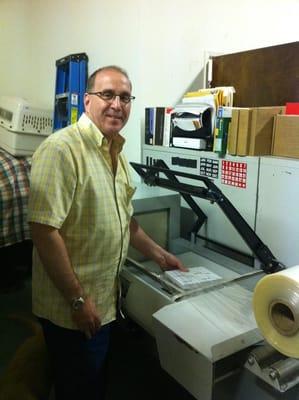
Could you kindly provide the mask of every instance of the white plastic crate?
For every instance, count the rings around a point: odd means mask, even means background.
[[[53,127],[53,110],[46,110],[31,106],[24,98],[3,96],[0,99],[0,147],[12,154],[18,156],[27,156],[32,154],[45,137],[52,133]]]

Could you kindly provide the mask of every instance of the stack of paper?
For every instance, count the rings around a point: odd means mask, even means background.
[[[212,112],[211,116],[212,128],[213,133],[216,127],[216,115],[217,111],[220,106],[231,107],[233,106],[233,95],[235,92],[235,88],[228,86],[224,87],[219,87],[203,89],[199,89],[198,91],[190,92],[186,92],[182,100],[182,103],[194,104],[207,105],[211,108]]]
[[[164,275],[166,279],[173,283],[177,286],[185,290],[190,289],[195,289],[213,281],[217,280],[222,279],[220,276],[212,272],[204,267],[191,267],[188,272],[183,272],[179,270],[175,270],[165,271]]]

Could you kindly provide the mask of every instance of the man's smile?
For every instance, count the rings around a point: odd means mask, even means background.
[[[123,119],[124,118],[120,115],[116,115],[106,114],[105,116],[111,119],[120,120],[122,121]]]

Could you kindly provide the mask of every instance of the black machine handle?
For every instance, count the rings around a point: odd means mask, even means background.
[[[130,163],[134,169],[141,177],[148,186],[157,186],[179,192],[197,216],[198,220],[193,228],[193,232],[197,232],[207,218],[195,201],[191,196],[202,198],[216,203],[221,209],[260,262],[262,270],[266,273],[273,273],[285,269],[284,265],[276,259],[268,247],[262,241],[237,210],[230,201],[214,183],[211,179],[204,177],[178,171],[171,170],[163,160],[158,160],[154,166],[149,166],[132,162]],[[204,182],[206,187],[200,187],[180,182],[177,178],[177,176]],[[161,178],[160,173],[164,174],[167,178]]]

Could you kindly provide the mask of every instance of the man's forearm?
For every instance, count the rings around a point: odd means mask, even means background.
[[[49,226],[35,223],[31,223],[32,240],[37,249],[40,258],[44,267],[50,278],[67,301],[70,302],[74,298],[83,295],[83,291],[79,281],[72,267],[63,238],[62,238],[57,229]]]
[[[145,233],[136,220],[133,217],[130,222],[130,244],[148,258],[156,262],[163,270],[176,268],[183,271],[187,271],[187,269],[178,258],[164,249],[160,246]]]
[[[154,259],[159,256],[163,249],[147,235],[139,225],[135,218],[132,218],[130,224],[130,244],[144,255],[150,259]]]

